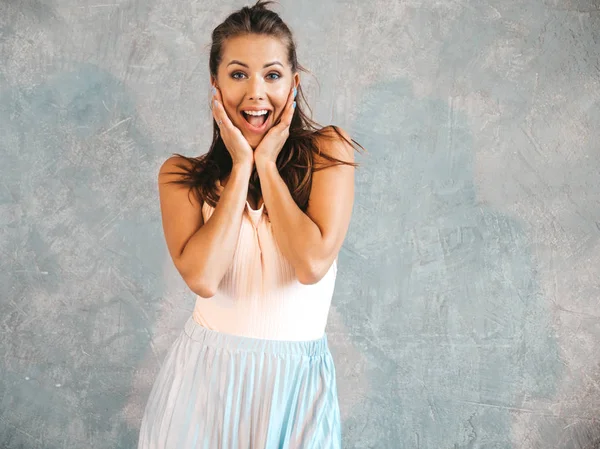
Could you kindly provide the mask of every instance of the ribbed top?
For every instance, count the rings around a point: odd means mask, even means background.
[[[337,272],[337,257],[323,279],[312,285],[302,285],[296,277],[293,267],[282,254],[273,235],[270,219],[264,203],[256,211],[246,202],[239,237],[232,263],[220,283],[216,294],[210,298],[197,296],[192,317],[197,323],[209,329],[231,334],[264,339],[301,341],[320,339],[324,333],[334,289]],[[203,202],[202,212],[205,224],[215,210],[209,205]]]

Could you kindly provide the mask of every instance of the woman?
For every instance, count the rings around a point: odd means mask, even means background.
[[[301,93],[298,70],[306,71],[298,64],[292,34],[276,13],[265,8],[270,2],[259,1],[232,14],[213,31],[209,65],[213,92],[213,140],[209,153],[193,159],[176,154],[162,165],[159,175],[160,202],[165,239],[174,264],[189,288],[197,295],[194,311],[167,355],[150,394],[141,426],[138,448],[341,448],[341,428],[334,366],[324,330],[334,289],[338,254],[350,223],[354,194],[353,146],[345,132],[333,126],[318,130],[295,103],[296,93]]]

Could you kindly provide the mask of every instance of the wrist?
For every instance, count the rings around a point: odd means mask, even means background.
[[[250,160],[251,161],[238,162],[234,162],[232,165],[232,171],[240,171],[244,172],[246,171],[251,172],[253,168],[254,161]]]
[[[255,158],[255,160],[254,162],[258,170],[259,167],[266,167],[272,165],[272,166],[276,166],[276,162],[265,158]]]

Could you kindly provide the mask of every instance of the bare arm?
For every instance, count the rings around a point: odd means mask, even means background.
[[[235,252],[241,226],[242,217],[247,198],[249,181],[252,169],[251,164],[234,164],[229,180],[221,193],[220,199],[210,219],[204,224],[201,210],[202,206],[189,191],[188,187],[175,184],[168,184],[168,181],[176,179],[179,175],[166,173],[181,171],[174,164],[186,161],[178,157],[170,157],[162,166],[159,173],[159,189],[162,220],[166,242],[172,259],[178,271],[186,283],[193,292],[205,298],[214,296],[217,287],[231,263]]]
[[[314,172],[308,206],[305,213],[298,207],[280,175],[274,162],[257,161],[256,166],[261,182],[261,189],[272,226],[274,236],[283,254],[294,268],[298,281],[303,284],[315,284],[326,274],[340,250],[346,235],[351,218],[354,198],[354,166],[338,165]],[[319,142],[321,151],[346,162],[354,162],[353,148],[334,134],[335,140]],[[326,162],[320,155],[315,155],[315,161]],[[350,140],[345,131],[338,127],[343,135]]]

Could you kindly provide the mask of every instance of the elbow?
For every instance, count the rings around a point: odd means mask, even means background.
[[[217,289],[212,287],[213,283],[208,282],[205,269],[197,264],[191,264],[183,261],[181,255],[178,258],[174,259],[175,265],[181,277],[192,292],[204,298],[209,298],[215,295]]]
[[[296,275],[299,282],[304,285],[311,285],[315,284],[321,280],[323,276],[317,268],[313,264],[309,264],[308,266],[301,269],[295,269]]]
[[[190,283],[186,282],[186,283],[192,292],[193,292],[197,295],[203,298],[210,298],[214,296],[215,294],[215,289],[209,288],[204,284],[198,283]]]
[[[210,298],[214,296],[216,292],[216,289],[211,287],[208,283],[204,281],[198,276],[191,276],[183,276],[184,281],[190,290],[197,295],[204,298]]]

